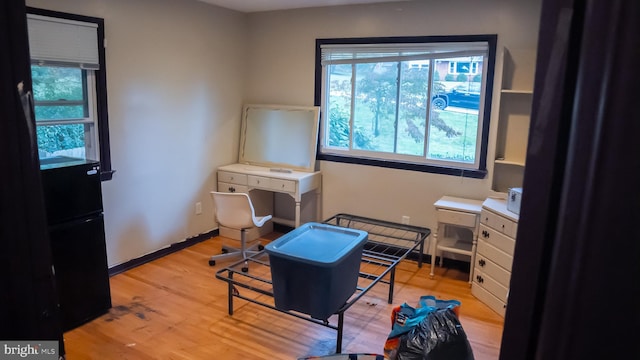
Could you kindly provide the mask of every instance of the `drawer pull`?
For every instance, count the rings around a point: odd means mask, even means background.
[[[488,238],[490,237],[490,233],[488,231],[484,230],[483,229],[482,234],[484,238]]]
[[[478,275],[476,277],[477,282],[481,284],[482,282],[483,284],[484,278],[483,280],[482,276]]]
[[[480,259],[479,262],[478,262],[481,267],[483,267],[487,264],[486,263],[484,259]]]
[[[234,187],[230,187],[229,186],[228,191],[232,193],[236,192],[236,189]]]

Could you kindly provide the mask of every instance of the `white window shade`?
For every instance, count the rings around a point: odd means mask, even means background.
[[[98,24],[29,14],[27,15],[30,52],[32,63],[41,65],[60,66],[71,66],[96,70],[100,68],[99,59],[97,30]]]
[[[346,64],[393,61],[425,60],[435,58],[475,56],[488,53],[488,43],[484,42],[475,42],[471,43],[463,42],[457,43],[428,43],[406,44],[321,44],[321,65],[338,64]]]

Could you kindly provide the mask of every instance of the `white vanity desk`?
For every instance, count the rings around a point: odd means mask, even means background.
[[[239,148],[237,163],[219,167],[217,171],[217,190],[223,192],[235,192],[246,193],[250,195],[257,216],[272,215],[272,220],[260,228],[251,228],[247,234],[247,240],[251,241],[272,231],[275,223],[297,228],[304,222],[320,220],[321,215],[321,173],[316,170],[316,150],[318,138],[319,107],[259,104],[248,104],[243,106]],[[240,239],[240,232],[220,225],[220,236],[233,239]],[[315,191],[316,197],[312,199],[303,195]],[[287,194],[292,198],[295,204],[286,197],[278,194]],[[311,200],[315,200],[315,210],[311,204]]]
[[[274,217],[273,222],[279,223],[298,228],[301,224],[301,209],[302,195],[312,191],[316,192],[316,216],[320,216],[321,212],[320,206],[321,202],[321,172],[307,172],[301,171],[281,172],[271,171],[270,167],[251,165],[237,163],[229,165],[222,166],[217,169],[218,181],[218,191],[227,192],[237,192],[248,193],[252,190],[257,189],[277,193],[282,193],[290,195],[295,200],[295,219],[293,220]]]

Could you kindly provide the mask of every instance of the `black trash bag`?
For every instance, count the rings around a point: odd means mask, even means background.
[[[473,360],[474,358],[470,344],[464,331],[455,313],[450,309],[441,309],[430,313],[427,317],[408,333],[401,337],[396,360]]]

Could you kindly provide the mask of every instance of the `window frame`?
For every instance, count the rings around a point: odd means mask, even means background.
[[[32,14],[59,18],[97,24],[97,34],[98,50],[100,69],[94,71],[94,77],[95,85],[94,89],[88,89],[88,91],[94,91],[94,96],[97,120],[95,124],[99,147],[97,150],[99,157],[101,173],[101,180],[106,181],[111,180],[114,172],[112,168],[110,153],[109,128],[107,97],[105,41],[104,19],[100,18],[61,12],[31,7],[26,7],[27,13]]]
[[[487,35],[431,36],[391,37],[345,38],[332,38],[316,39],[315,78],[314,105],[322,107],[323,69],[321,63],[321,46],[327,44],[342,44],[349,45],[372,44],[414,43],[461,42],[486,42],[488,47],[487,63],[483,65],[483,69],[486,73],[485,94],[482,114],[483,118],[481,132],[479,139],[480,145],[478,168],[458,167],[449,163],[433,164],[414,163],[396,160],[368,158],[345,155],[327,154],[322,152],[322,137],[318,138],[318,150],[316,159],[334,162],[347,163],[398,169],[482,179],[486,177],[488,172],[486,168],[494,75],[495,71],[497,34]],[[324,129],[322,115],[320,128]]]

